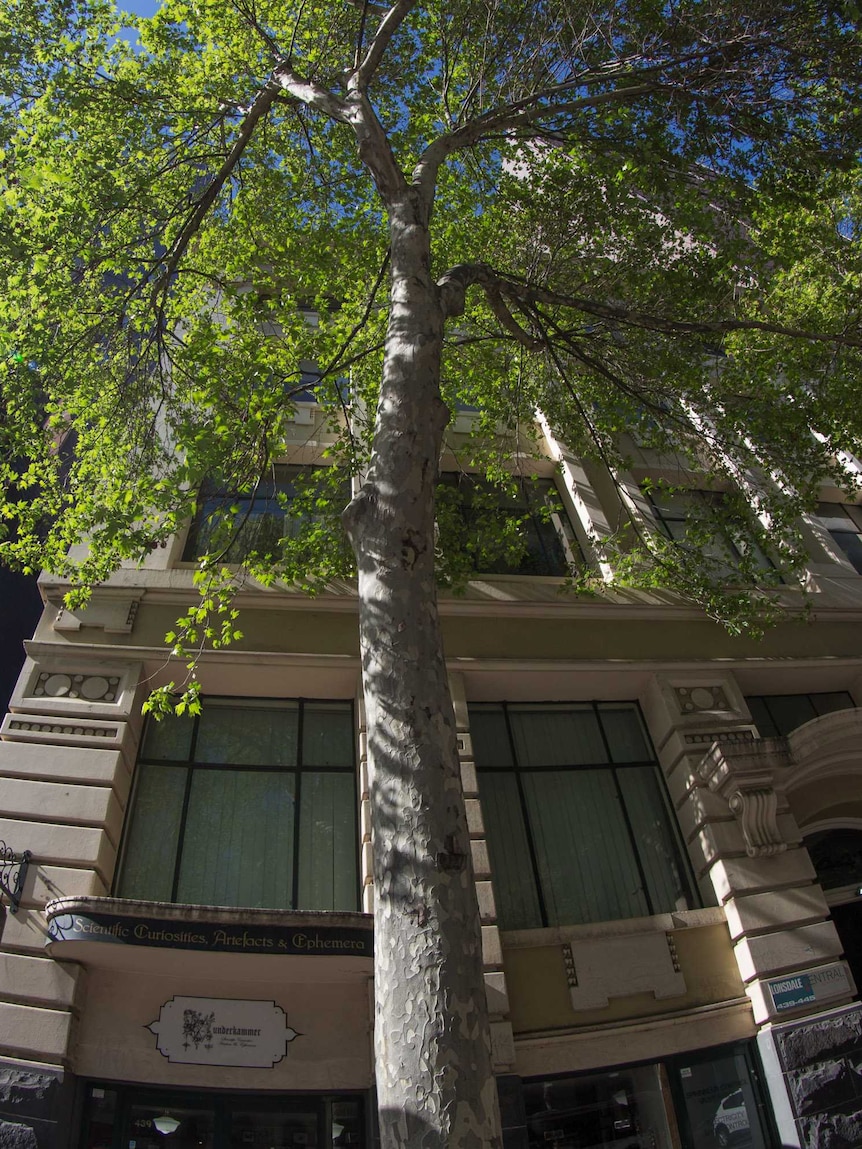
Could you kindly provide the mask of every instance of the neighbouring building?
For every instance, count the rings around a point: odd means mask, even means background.
[[[620,591],[582,599],[559,593],[568,560],[600,565],[596,549],[616,518],[615,488],[546,433],[545,478],[523,482],[503,512],[526,514],[555,487],[561,504],[551,517],[528,519],[529,551],[521,567],[477,572],[462,597],[442,597],[443,627],[458,721],[485,949],[486,981],[507,1149],[700,1149],[726,1145],[838,1147],[862,1144],[862,1011],[856,989],[862,952],[862,517],[833,490],[809,524],[813,620],[779,625],[760,642],[732,637],[668,594]],[[87,608],[67,610],[61,580],[42,577],[44,608],[1,730],[0,752],[4,901],[0,976],[0,1145],[64,1149],[371,1147],[374,1141],[371,1029],[373,887],[354,591],[348,583],[310,601],[284,588],[241,591],[243,642],[202,656],[198,671],[206,698],[202,717],[146,724],[140,706],[150,688],[177,673],[165,660],[164,635],[191,600],[195,552],[205,541],[214,490],[186,534],[96,590]],[[283,467],[247,507],[254,536],[281,529],[275,487],[289,493],[295,467],[317,463],[329,432],[314,404],[300,403]],[[638,465],[625,479],[646,522],[676,538],[684,528],[686,500],[647,502],[640,485],[666,464],[633,446]],[[453,443],[470,425],[469,411],[453,424]]]

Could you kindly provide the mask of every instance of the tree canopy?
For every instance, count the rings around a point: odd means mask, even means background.
[[[696,460],[697,470],[753,488],[761,517],[748,522],[792,566],[800,554],[792,523],[826,477],[848,484],[840,453],[862,455],[856,388],[862,339],[859,317],[859,39],[851,10],[830,4],[465,3],[454,6],[346,3],[334,10],[243,0],[164,4],[130,44],[111,4],[4,0],[0,189],[0,347],[4,404],[3,482],[18,492],[4,510],[14,528],[0,545],[7,563],[68,571],[81,584],[105,578],[121,559],[138,559],[186,518],[205,476],[235,488],[253,485],[277,457],[301,359],[323,368],[315,396],[335,409],[345,402],[339,379],[349,373],[357,410],[374,411],[387,322],[388,191],[399,179],[427,200],[433,276],[469,304],[447,333],[442,373],[444,398],[482,407],[485,426],[528,424],[539,407],[574,451],[619,468],[621,431]],[[668,547],[647,539],[663,579],[710,603],[715,577],[688,578]],[[373,420],[353,416],[342,452],[354,472],[367,460]],[[505,472],[505,444],[475,445],[469,463]],[[298,562],[285,555],[278,572],[291,579],[315,569],[306,549]],[[67,548],[86,536],[92,545],[82,569],[72,571]],[[645,578],[650,564],[633,560],[629,530],[625,577]],[[54,441],[71,431],[76,445],[71,462]],[[309,308],[322,318],[313,329],[302,318]]]
[[[207,483],[239,492],[272,479],[295,396],[310,386],[342,430],[330,457],[362,480],[343,517],[355,563],[374,808],[379,1092],[385,1145],[496,1144],[477,922],[453,720],[436,618],[434,488],[446,421],[458,402],[481,410],[461,461],[501,484],[524,463],[537,410],[573,452],[620,474],[631,434],[728,497],[705,501],[687,547],[650,532],[623,498],[618,533],[602,543],[616,579],[659,582],[687,594],[730,625],[749,625],[769,600],[758,548],[770,549],[788,581],[803,562],[796,522],[825,482],[855,490],[862,456],[860,278],[862,79],[858,7],[849,0],[461,0],[448,4],[346,0],[337,6],[276,0],[166,0],[130,43],[110,0],[0,0],[0,472],[1,560],[31,571],[44,566],[86,588],[177,532]],[[247,559],[252,575],[314,587],[341,568],[344,553],[314,519],[345,500],[334,468],[331,495],[309,488],[312,529]],[[230,537],[217,538],[201,566],[205,605],[181,626],[187,638],[225,607],[216,643],[232,638]],[[422,1042],[406,1042],[404,1024],[419,1001]],[[741,539],[729,592],[725,541]]]

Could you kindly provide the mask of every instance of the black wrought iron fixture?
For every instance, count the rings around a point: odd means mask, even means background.
[[[19,855],[1,839],[0,842],[0,889],[8,896],[12,913],[17,913],[20,903],[22,893],[30,860],[32,856],[31,851],[25,850]]]

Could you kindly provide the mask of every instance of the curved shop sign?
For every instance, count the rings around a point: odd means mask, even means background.
[[[337,926],[317,925],[305,927],[256,924],[242,925],[146,918],[87,912],[83,913],[60,913],[49,920],[48,927],[51,942],[87,942],[117,945],[175,948],[212,952],[372,957],[372,935],[369,930]]]
[[[158,1051],[171,1062],[200,1065],[268,1068],[285,1058],[288,1044],[301,1035],[288,1026],[285,1011],[272,1001],[204,998],[175,996],[162,1006],[158,1018],[145,1027],[156,1036]]]

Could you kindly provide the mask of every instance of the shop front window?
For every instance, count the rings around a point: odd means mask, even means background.
[[[660,1066],[647,1066],[608,1071],[598,1074],[525,1083],[524,1092],[528,1140],[530,1149],[669,1149],[673,1147],[662,1089]]]
[[[751,1049],[745,1044],[727,1049],[700,1052],[676,1058],[669,1066],[670,1075],[677,1097],[677,1110],[683,1144],[691,1149],[725,1149],[731,1145],[755,1149],[765,1149],[771,1143],[767,1132],[765,1112]]]
[[[89,1088],[85,1104],[81,1149],[200,1149],[326,1149],[330,1147],[362,1149],[365,1143],[363,1105],[360,1097],[262,1094],[194,1094],[168,1090],[127,1087],[106,1088],[95,1084]]]
[[[696,902],[665,791],[637,706],[630,703],[576,704],[485,704],[470,706],[470,722],[500,926],[507,930],[614,920],[692,908]]]
[[[530,1149],[730,1149],[766,1149],[772,1142],[769,1131],[770,1123],[759,1084],[752,1047],[742,1044],[680,1055],[662,1063],[614,1068],[587,1074],[524,1082],[523,1089],[527,1142]]]
[[[134,797],[125,833],[121,867],[116,892],[119,897],[181,903],[302,910],[355,910],[357,906],[357,814],[353,714],[350,702],[207,699],[198,718],[170,718],[148,724],[137,769]]]

